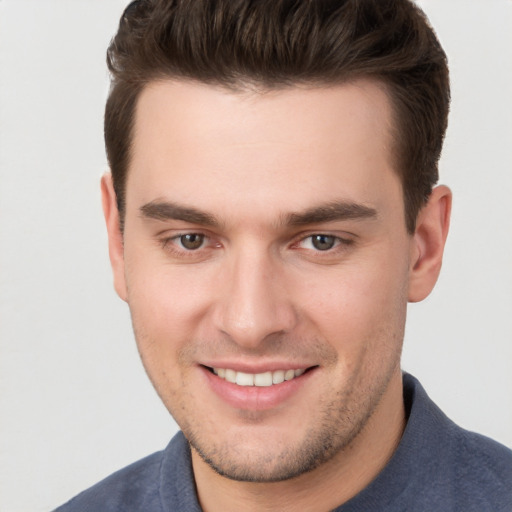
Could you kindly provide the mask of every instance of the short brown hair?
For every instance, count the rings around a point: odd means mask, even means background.
[[[407,230],[413,234],[418,213],[427,200],[438,177],[438,162],[446,129],[450,97],[448,72],[446,56],[423,12],[409,0],[136,0],[128,5],[121,18],[118,31],[107,52],[107,60],[112,79],[105,115],[105,140],[121,221],[124,217],[126,176],[128,171],[136,102],[144,86],[151,81],[168,78],[193,80],[235,89],[251,84],[265,89],[282,88],[296,84],[319,86],[341,83],[360,78],[374,79],[384,84],[391,100],[395,116],[394,141],[396,168],[403,185]]]

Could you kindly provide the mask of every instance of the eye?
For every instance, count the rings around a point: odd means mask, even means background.
[[[205,235],[194,233],[190,233],[188,234],[180,235],[178,239],[180,244],[184,249],[192,251],[200,248],[203,246],[205,239]]]
[[[316,249],[320,251],[326,251],[332,249],[336,245],[337,239],[336,237],[330,235],[320,234],[316,234],[308,237],[311,241],[311,245]]]
[[[292,248],[301,250],[300,254],[308,258],[313,258],[317,261],[326,263],[338,261],[348,255],[348,251],[353,247],[355,242],[353,238],[338,236],[334,234],[318,233],[314,233],[303,237],[293,244]]]
[[[299,244],[303,249],[308,249],[318,251],[328,251],[336,247],[340,244],[340,239],[336,236],[324,234],[313,234],[302,239]]]
[[[162,235],[165,237],[158,239],[158,243],[164,251],[166,255],[175,261],[184,262],[197,262],[204,261],[214,256],[215,250],[222,247],[221,242],[216,237],[211,237],[208,233],[194,232],[184,232],[172,234],[168,232]]]

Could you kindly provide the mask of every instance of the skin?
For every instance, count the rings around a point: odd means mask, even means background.
[[[137,106],[133,151],[127,182],[125,230],[122,236],[110,176],[101,181],[115,286],[119,296],[129,304],[139,351],[152,384],[192,445],[192,462],[200,504],[205,511],[330,510],[354,496],[380,472],[397,446],[405,424],[400,363],[407,302],[422,300],[432,289],[439,273],[449,221],[451,195],[447,187],[437,187],[419,215],[415,234],[406,233],[402,186],[393,168],[390,105],[384,88],[367,80],[328,88],[290,88],[269,92],[231,92],[215,87],[176,81],[152,82],[142,93]],[[261,408],[249,400],[234,407],[210,385],[214,377],[204,366],[242,369],[256,372],[283,367],[309,369],[292,393]],[[319,251],[311,236],[325,234],[334,247]],[[199,248],[186,249],[182,236],[189,233]],[[336,205],[334,218],[325,215],[325,205]]]

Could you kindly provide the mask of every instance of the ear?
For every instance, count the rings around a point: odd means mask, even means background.
[[[101,180],[101,191],[103,211],[107,228],[108,238],[109,254],[114,280],[114,287],[119,297],[125,301],[127,300],[124,261],[124,256],[123,237],[120,227],[120,221],[115,192],[113,187],[112,178],[110,173],[106,173]]]
[[[418,216],[415,232],[411,241],[411,260],[408,297],[409,302],[417,302],[426,298],[432,290],[438,278],[441,268],[444,248],[449,228],[452,199],[451,190],[445,186],[438,186],[433,190],[427,203],[421,210]]]

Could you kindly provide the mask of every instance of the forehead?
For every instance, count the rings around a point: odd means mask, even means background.
[[[330,87],[291,87],[263,92],[250,90],[235,92],[218,87],[183,81],[164,81],[151,83],[141,93],[136,110],[132,154],[127,186],[127,205],[131,197],[140,202],[149,202],[160,196],[179,194],[181,202],[201,202],[202,207],[215,206],[223,197],[242,208],[244,204],[266,203],[267,210],[273,205],[294,209],[307,207],[309,202],[341,199],[362,199],[350,196],[377,190],[387,180],[396,178],[391,160],[391,106],[384,88],[378,84],[363,80]]]
[[[179,144],[192,135],[208,140],[236,135],[233,142],[258,142],[258,138],[264,139],[271,136],[278,142],[283,139],[292,142],[296,138],[308,136],[316,143],[323,140],[327,145],[335,137],[332,128],[339,129],[349,125],[355,128],[354,135],[358,133],[356,128],[363,127],[368,134],[368,127],[384,135],[385,142],[392,130],[391,122],[392,116],[390,103],[385,85],[377,81],[361,80],[330,86],[291,86],[275,89],[257,89],[249,87],[233,91],[220,86],[209,85],[191,81],[163,80],[150,83],[142,90],[137,103],[135,115],[135,131],[139,133],[144,130],[155,142],[159,141],[150,127],[156,122],[174,130],[173,137]],[[236,127],[235,134],[229,131]],[[349,141],[346,131],[343,136]]]

